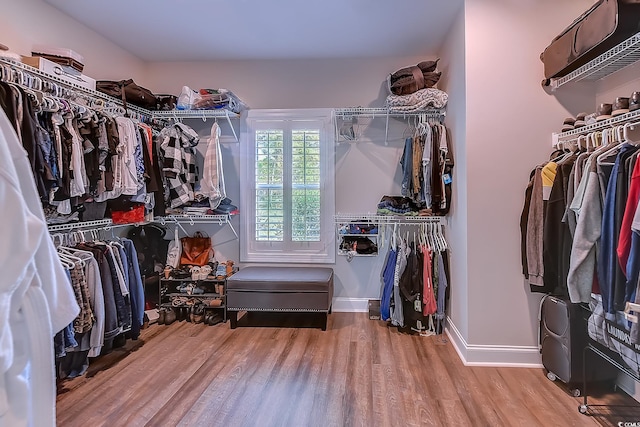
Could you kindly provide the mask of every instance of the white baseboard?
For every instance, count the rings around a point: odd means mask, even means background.
[[[455,325],[450,318],[447,318],[447,326],[445,330],[464,365],[469,366],[515,367],[536,368],[542,368],[541,357],[537,346],[516,346],[494,345],[478,345],[468,344]]]
[[[368,303],[369,299],[363,298],[356,298],[338,297],[334,297],[332,304],[332,312],[368,312]]]

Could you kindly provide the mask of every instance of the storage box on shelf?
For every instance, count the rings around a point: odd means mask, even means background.
[[[63,80],[80,86],[90,90],[96,90],[96,80],[92,78],[80,73],[75,70],[56,63],[42,57],[23,57],[22,60],[23,63],[38,69],[46,73],[54,75]]]
[[[365,220],[360,221],[346,222],[337,222],[338,242],[338,255],[350,256],[377,256],[379,244],[378,239],[379,236],[378,231],[378,224]]]

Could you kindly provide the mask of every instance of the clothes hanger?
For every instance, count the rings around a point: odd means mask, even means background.
[[[623,130],[623,135],[625,142],[635,145],[639,145],[637,144],[640,143],[640,132],[638,132],[640,123],[629,123],[629,122],[624,125]]]
[[[598,165],[613,165],[616,163],[614,162],[604,160],[620,149],[624,138],[624,126],[617,126],[614,130],[612,134],[615,138],[610,145],[604,145],[607,149],[597,155],[597,161],[596,159]]]
[[[58,258],[62,265],[68,270],[75,268],[76,264],[71,260],[64,255],[65,254],[58,253]]]
[[[84,268],[85,264],[83,260],[79,257],[73,254],[73,249],[71,248],[66,247],[62,246],[58,246],[58,255],[61,256],[65,257],[70,260],[77,263],[78,264]]]

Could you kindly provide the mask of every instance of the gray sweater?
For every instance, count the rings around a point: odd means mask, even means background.
[[[528,278],[529,282],[532,286],[543,286],[544,267],[543,258],[543,237],[544,207],[542,178],[541,174],[543,166],[537,166],[535,172],[527,225],[526,249]]]
[[[577,222],[573,242],[567,284],[570,298],[572,302],[589,302],[592,289],[596,262],[597,243],[601,235],[602,211],[599,179],[596,170],[596,162],[594,158],[590,166],[588,179],[585,189],[581,207],[577,212]],[[584,175],[583,179],[588,178]]]

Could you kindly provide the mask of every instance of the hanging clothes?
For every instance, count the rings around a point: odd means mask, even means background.
[[[53,336],[72,322],[80,311],[66,274],[57,258],[56,252],[47,230],[38,193],[29,161],[10,121],[2,109],[0,113],[0,184],[3,206],[12,206],[4,214],[1,227],[3,239],[0,245],[0,262],[2,266],[2,275],[0,281],[0,390],[5,390],[0,395],[0,425],[22,426],[31,425],[54,426],[56,418],[55,411],[55,391],[53,357]]]
[[[216,209],[220,203],[226,196],[222,158],[222,153],[219,140],[220,130],[218,124],[214,123],[212,126],[204,161],[204,165],[201,183],[200,192],[203,196],[209,199],[209,205],[211,209]]]
[[[389,252],[388,252],[382,275],[382,280],[383,286],[381,298],[380,313],[381,311],[381,319],[386,321],[390,319],[391,315],[390,309],[394,283],[394,279],[397,257],[397,252],[395,248],[390,248]]]
[[[195,148],[198,144],[199,138],[195,131],[182,123],[177,124],[164,128],[160,134],[160,146],[163,152],[164,161],[163,170],[166,180],[166,186],[168,190],[168,204],[172,209],[181,206],[190,201],[194,201],[194,187],[198,179]]]

